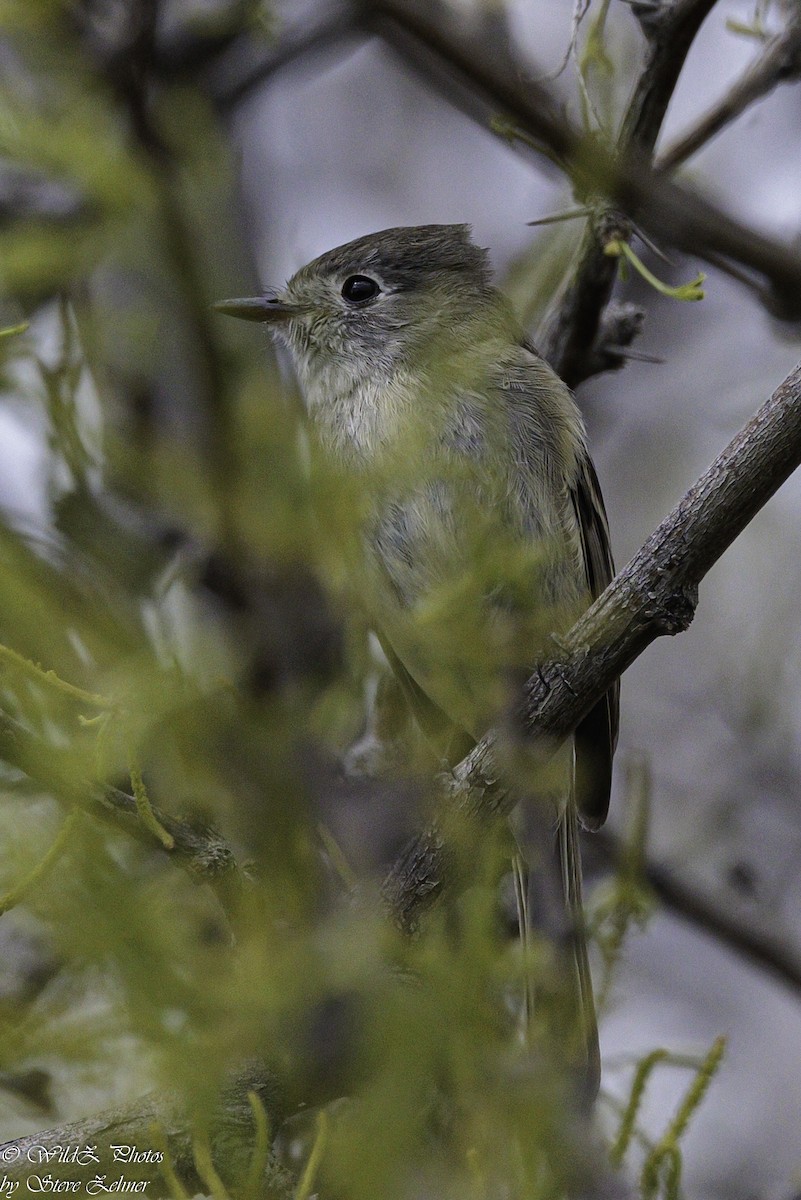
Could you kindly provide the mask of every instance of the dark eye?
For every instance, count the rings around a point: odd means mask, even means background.
[[[364,275],[354,275],[347,278],[342,286],[341,293],[345,300],[354,305],[365,303],[380,294],[381,289],[374,280]]]

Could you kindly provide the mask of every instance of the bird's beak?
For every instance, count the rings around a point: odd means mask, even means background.
[[[294,306],[288,305],[275,298],[263,296],[260,297],[233,299],[218,302],[213,305],[214,309],[226,315],[250,321],[273,323],[280,323],[288,320],[297,315],[298,309]]]

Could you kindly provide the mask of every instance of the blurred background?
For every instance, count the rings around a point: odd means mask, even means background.
[[[129,5],[97,2],[68,6],[72,34],[60,42],[24,4],[8,4],[0,193],[4,326],[30,320],[28,331],[6,338],[0,415],[0,501],[8,529],[44,551],[47,572],[70,560],[66,644],[35,616],[6,618],[3,641],[95,691],[113,690],[119,656],[102,648],[126,642],[141,704],[168,707],[148,663],[177,662],[205,687],[222,675],[288,679],[300,694],[342,651],[313,603],[286,638],[256,636],[307,592],[281,568],[266,590],[242,564],[292,561],[284,543],[307,528],[297,442],[290,376],[258,328],[220,328],[207,307],[215,299],[280,284],[310,257],[356,236],[394,225],[467,221],[537,343],[580,240],[583,220],[531,228],[529,223],[575,207],[570,183],[545,157],[494,132],[386,37],[370,31],[346,4],[278,1],[267,7],[184,0],[158,5],[158,24],[131,30]],[[798,800],[801,783],[801,480],[792,478],[707,576],[690,631],[650,646],[623,679],[620,747],[610,826],[622,837],[636,790],[647,807],[647,854],[665,893],[625,942],[600,1024],[605,1073],[600,1116],[613,1129],[637,1059],[659,1046],[697,1062],[720,1034],[728,1038],[725,1059],[683,1142],[686,1195],[734,1200],[788,1200],[801,1186],[801,828]],[[800,326],[772,316],[753,289],[712,265],[663,245],[668,264],[635,235],[632,247],[658,277],[673,286],[706,272],[702,303],[679,303],[631,271],[614,294],[646,310],[638,356],[576,389],[607,506],[616,561],[621,566],[801,357]],[[577,120],[582,108],[577,63],[592,101],[589,123],[614,131],[645,61],[644,5],[560,0],[453,1],[446,20],[486,50],[512,51],[522,75],[545,79]],[[764,95],[677,169],[677,175],[745,224],[789,247],[801,248],[801,88],[792,79]],[[673,96],[656,152],[668,147],[729,90],[795,16],[793,5],[719,0],[702,23]],[[152,1064],[134,1035],[126,1054],[114,1033],[114,1070],[61,1052],[70,1004],[52,1001],[53,977],[34,953],[26,980],[43,971],[51,992],[50,1034],[6,1069],[48,1072],[54,1112],[61,1121],[139,1094],[152,1082]],[[328,820],[347,859],[368,872],[387,859],[415,823],[389,787],[378,808],[374,792],[339,783]],[[8,881],[47,847],[54,816],[37,795],[15,800],[4,817],[3,874]],[[658,1138],[687,1087],[687,1067],[662,1065],[650,1077],[640,1118],[645,1134]],[[53,899],[4,916],[14,967],[6,989],[16,997],[22,948],[40,939],[52,956]],[[330,746],[357,732],[361,683],[356,669],[321,700],[316,718]],[[12,1091],[0,1096],[0,1131],[12,1138],[55,1122]],[[197,768],[201,807],[230,819],[225,831],[242,839],[257,790],[240,810]],[[180,755],[153,747],[152,731],[142,735],[164,792],[180,771]],[[609,855],[587,846],[590,907],[608,885]],[[100,965],[82,998],[102,1015],[113,1006]],[[95,627],[94,593],[111,589],[113,580],[114,631]],[[19,849],[20,830],[37,832],[30,856]],[[125,749],[111,748],[110,763],[125,774]],[[45,254],[36,247],[43,228],[53,240]],[[234,465],[236,495],[222,504]]]

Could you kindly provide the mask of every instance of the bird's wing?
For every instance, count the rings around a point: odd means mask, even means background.
[[[603,824],[607,816],[611,784],[612,760],[617,741],[619,721],[619,681],[616,682],[578,725],[575,734],[576,764],[576,796],[579,817],[585,828],[596,830]],[[596,473],[589,455],[585,452],[581,458],[575,484],[571,491],[571,499],[579,529],[589,592],[594,600],[613,578],[614,572],[606,513]]]
[[[540,460],[534,476],[551,472],[551,494],[556,508],[558,524],[572,526],[572,537],[578,536],[583,572],[580,589],[595,599],[611,581],[614,571],[606,514],[598,480],[584,443],[582,421],[569,391],[529,342],[524,341],[501,371],[515,411],[520,416],[519,429],[524,441],[523,455],[527,461]],[[575,731],[576,769],[576,801],[581,824],[588,829],[599,829],[607,815],[611,783],[611,765],[618,734],[619,686],[617,682],[584,718]],[[531,487],[534,510],[542,506],[545,498],[542,488]],[[568,496],[556,499],[568,479]]]
[[[445,435],[445,451],[474,468],[477,502],[492,505],[493,483],[487,468],[499,460],[505,473],[500,492],[521,497],[521,511],[512,517],[503,503],[492,506],[493,520],[510,521],[523,536],[546,540],[568,529],[581,558],[580,574],[569,580],[570,567],[550,584],[556,597],[564,592],[566,604],[577,602],[582,594],[595,598],[614,576],[606,515],[595,471],[584,446],[582,421],[568,390],[533,348],[523,343],[501,362],[487,392],[466,396],[454,406],[452,428]],[[382,519],[374,546],[380,569],[393,586],[384,593],[384,611],[377,613],[380,638],[411,707],[424,731],[440,746],[443,728],[467,729],[474,739],[481,730],[483,694],[473,695],[468,681],[460,707],[451,691],[437,687],[437,648],[415,643],[407,636],[408,606],[424,591],[430,577],[437,575],[429,560],[433,549],[447,560],[434,565],[441,574],[459,569],[459,557],[468,543],[459,535],[457,518],[462,502],[445,503],[455,483],[446,472],[436,497],[423,490],[410,503],[392,505]],[[576,801],[581,824],[593,830],[603,824],[608,811],[612,758],[617,738],[618,685],[613,686],[576,728]],[[482,442],[491,452],[481,457]],[[471,724],[470,705],[477,709]],[[510,425],[501,415],[510,414]]]
[[[475,745],[475,741],[467,731],[451,720],[417,682],[404,665],[384,633],[377,627],[375,631],[384,653],[412,713],[431,746],[448,765],[454,766],[466,756]]]

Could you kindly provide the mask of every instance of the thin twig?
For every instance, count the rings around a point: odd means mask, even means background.
[[[631,222],[609,205],[594,214],[586,229],[578,267],[552,320],[542,344],[542,351],[559,375],[573,387],[597,370],[599,359],[597,351],[602,315],[610,300],[619,265],[604,252],[611,239],[627,244],[632,232]],[[622,157],[637,155],[651,166],[654,148],[681,71],[694,39],[716,0],[681,0],[669,8],[651,33],[646,61],[623,120],[618,149]]]
[[[267,84],[277,73],[301,59],[328,50],[344,40],[357,36],[352,13],[344,13],[320,22],[317,26],[286,38],[273,50],[250,66],[233,81],[227,84],[211,84],[215,105],[222,114],[228,113],[251,95],[254,90]]]
[[[705,932],[733,951],[767,971],[779,982],[801,993],[801,954],[790,944],[781,930],[775,933],[748,924],[743,915],[694,883],[690,883],[668,864],[646,859],[641,865],[641,874],[661,904],[674,913],[690,922],[695,929]],[[592,851],[600,851],[601,860],[610,863],[617,859],[620,849],[620,839],[606,828],[592,835]]]
[[[680,137],[657,159],[657,170],[670,171],[684,162],[710,141],[724,128],[738,117],[753,103],[766,95],[780,84],[798,79],[801,74],[801,9],[796,9],[790,16],[785,30],[768,42],[760,56],[722,98],[690,129]]]

